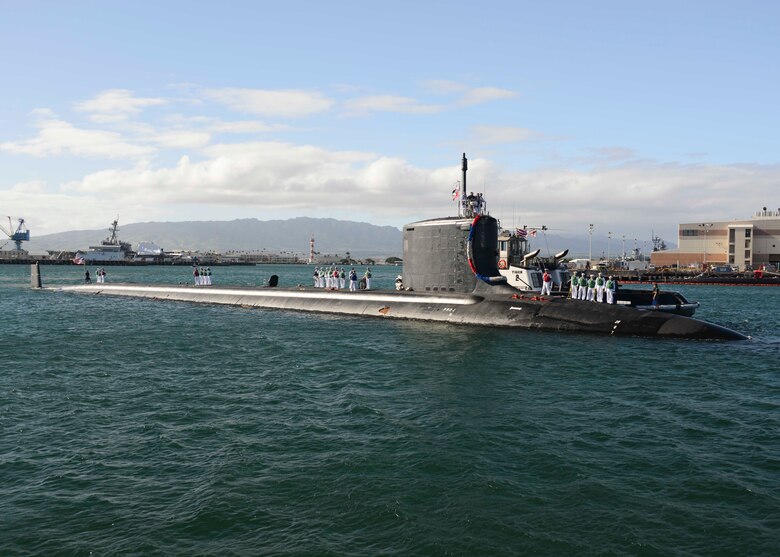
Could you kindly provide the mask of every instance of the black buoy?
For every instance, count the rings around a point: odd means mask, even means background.
[[[268,286],[271,287],[277,287],[278,285],[278,279],[279,281],[278,275],[273,275],[272,274],[268,281]]]

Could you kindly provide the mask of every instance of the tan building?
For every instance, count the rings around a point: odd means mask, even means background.
[[[714,265],[730,265],[740,270],[757,269],[763,264],[771,263],[777,266],[780,262],[780,208],[776,211],[764,209],[748,220],[698,223],[686,223],[678,225],[678,249],[659,251],[651,253],[651,264],[657,267],[704,267]]]

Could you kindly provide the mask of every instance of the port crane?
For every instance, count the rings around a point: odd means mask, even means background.
[[[30,231],[26,228],[24,218],[18,218],[18,224],[15,229],[12,222],[12,217],[8,216],[8,229],[0,223],[0,229],[9,239],[15,243],[15,251],[22,251],[21,244],[24,241],[30,241]]]

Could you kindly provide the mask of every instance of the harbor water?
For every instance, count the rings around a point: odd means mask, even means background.
[[[751,555],[778,555],[780,532],[780,288],[704,286],[673,287],[702,306],[695,315],[752,336],[746,342],[702,342],[560,334],[72,294],[30,290],[29,266],[3,265],[0,274],[0,555]],[[214,285],[262,285],[275,273],[283,287],[311,283],[311,266],[212,267]],[[106,268],[108,282],[192,283],[191,268],[151,266]],[[44,285],[81,283],[83,266],[42,266]],[[371,286],[391,289],[401,267],[375,267]]]

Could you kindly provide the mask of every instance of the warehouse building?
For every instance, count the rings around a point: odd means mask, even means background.
[[[776,210],[769,210],[765,207],[750,219],[719,222],[705,222],[683,223],[678,226],[678,249],[659,251],[651,253],[651,264],[657,267],[695,267],[704,268],[715,265],[729,265],[740,270],[757,269],[766,264],[780,265],[780,208]]]

